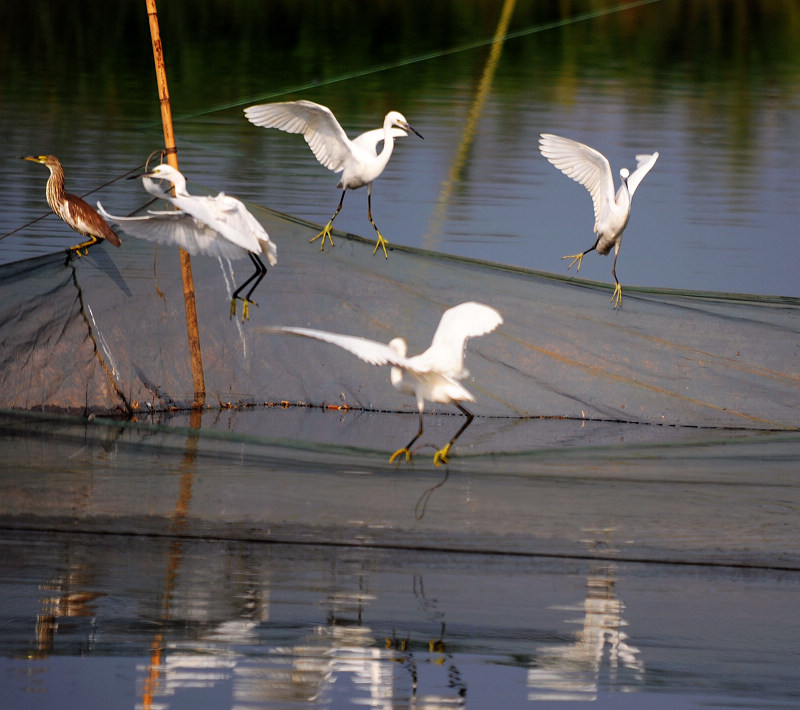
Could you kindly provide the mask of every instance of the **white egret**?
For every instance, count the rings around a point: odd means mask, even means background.
[[[193,255],[200,254],[235,259],[248,255],[257,270],[232,293],[230,316],[235,316],[237,298],[243,301],[242,322],[249,318],[249,303],[257,304],[250,298],[267,271],[259,255],[265,255],[271,266],[277,263],[277,250],[266,231],[240,200],[223,193],[213,196],[194,196],[188,193],[185,178],[178,170],[167,164],[161,164],[141,176],[145,190],[156,197],[171,202],[178,210],[150,211],[144,216],[123,217],[108,214],[98,201],[98,210],[107,219],[119,225],[123,231],[137,237],[152,241],[180,246]],[[174,187],[174,195],[162,190],[153,178],[168,180]],[[239,294],[251,282],[251,287],[243,298]]]
[[[627,168],[620,169],[622,183],[615,196],[614,181],[609,161],[598,151],[579,142],[551,134],[540,134],[540,150],[547,160],[566,175],[584,186],[590,192],[593,202],[595,218],[594,232],[598,235],[594,245],[582,253],[565,256],[561,259],[572,259],[568,269],[577,263],[579,272],[583,256],[593,250],[602,255],[607,255],[613,246],[615,250],[612,272],[615,282],[615,289],[611,300],[615,308],[621,305],[622,289],[616,275],[616,264],[623,232],[629,220],[632,197],[643,178],[651,169],[659,157],[659,153],[636,155],[637,169],[631,174]]]
[[[89,247],[105,240],[117,247],[121,246],[121,240],[100,215],[80,197],[66,192],[65,187],[65,175],[62,165],[55,155],[40,155],[38,156],[24,156],[23,159],[45,165],[51,171],[46,186],[46,198],[53,212],[74,230],[89,239],[69,248],[67,251],[81,256],[81,248],[87,255]]]
[[[475,402],[473,395],[459,382],[469,374],[464,365],[466,339],[490,333],[503,322],[502,315],[492,307],[474,302],[466,302],[444,311],[429,349],[418,355],[407,358],[407,342],[402,338],[395,338],[387,344],[358,337],[305,328],[281,326],[260,328],[265,332],[290,334],[319,340],[336,345],[350,352],[366,362],[377,366],[391,365],[390,381],[397,390],[415,396],[419,414],[419,430],[407,445],[390,456],[390,463],[403,454],[409,462],[411,455],[410,448],[423,433],[423,414],[425,401],[454,405],[467,417],[466,421],[445,447],[435,453],[433,461],[436,466],[447,462],[450,448],[471,422],[474,416],[462,405],[462,401]]]
[[[341,198],[336,211],[320,233],[310,241],[322,238],[321,246],[323,251],[326,238],[334,245],[331,233],[333,221],[342,208],[344,197],[347,190],[367,186],[368,206],[368,217],[378,237],[373,255],[381,246],[387,259],[387,243],[371,216],[371,191],[373,181],[381,175],[392,155],[395,137],[406,136],[408,130],[423,138],[407,121],[401,113],[393,110],[386,115],[382,128],[368,131],[350,140],[329,108],[307,100],[249,106],[244,109],[246,117],[254,125],[281,130],[290,133],[302,133],[318,161],[327,168],[342,175],[337,187],[342,188]],[[382,151],[377,154],[377,143],[384,142]]]

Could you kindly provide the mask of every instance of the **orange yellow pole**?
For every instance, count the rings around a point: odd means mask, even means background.
[[[202,409],[205,404],[205,386],[192,271],[190,256],[184,249],[179,248],[185,305],[187,328],[194,393],[193,408]],[[157,15],[156,0],[146,0],[155,65],[167,160],[172,167],[178,169],[177,151],[174,134],[164,58]]]

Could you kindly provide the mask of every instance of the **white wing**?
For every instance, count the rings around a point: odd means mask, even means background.
[[[199,223],[218,233],[218,236],[247,251],[257,254],[265,254],[271,265],[277,263],[277,251],[263,227],[241,201],[222,192],[215,196],[200,196],[190,195],[185,187],[185,179],[179,171],[175,171],[175,178],[180,180],[180,188],[175,188],[178,194],[174,196],[162,190],[155,180],[147,176],[142,177],[144,189],[154,196],[174,204],[180,211],[193,217]],[[160,179],[169,180],[172,176],[168,175]],[[162,170],[170,167],[161,165]],[[200,253],[211,253],[205,250]]]
[[[201,254],[232,259],[242,258],[246,253],[242,248],[231,242],[221,238],[218,232],[183,211],[158,211],[148,212],[147,216],[127,217],[116,216],[106,212],[101,203],[97,202],[98,212],[109,221],[119,225],[123,231],[135,237],[159,243],[180,246],[193,255]]]
[[[248,229],[244,227],[240,212],[246,209],[239,201],[225,195],[221,194],[215,197],[209,196],[197,196],[189,195],[176,197],[171,200],[181,211],[192,216],[199,222],[218,233],[220,237],[232,242],[242,249],[257,253],[261,253],[261,248],[255,235]]]
[[[377,156],[377,145],[385,139],[383,127],[367,131],[355,138],[352,142],[365,150],[369,151],[372,155]],[[406,131],[393,125],[390,130],[391,135],[395,138],[404,137],[408,135]]]
[[[302,100],[291,102],[284,102],[256,105],[245,108],[244,113],[250,122],[258,126],[278,129],[290,133],[302,133],[315,156],[322,165],[335,172],[342,172],[345,162],[351,154],[351,142],[332,112],[326,107],[310,101]]]
[[[631,198],[645,175],[651,170],[659,156],[658,152],[651,154],[640,154],[636,155],[637,164],[637,168],[629,177],[627,181],[628,188]]]
[[[389,345],[361,337],[345,335],[318,330],[298,327],[278,326],[258,328],[258,332],[279,333],[297,335],[322,341],[333,344],[348,351],[368,363],[379,366],[386,365],[406,366],[408,360],[399,356]]]
[[[409,360],[407,367],[419,372],[432,371],[455,378],[461,378],[467,375],[463,365],[466,340],[471,337],[475,337],[489,333],[504,321],[498,310],[484,304],[473,302],[466,302],[449,309],[444,312],[433,338],[431,345],[426,351]]]
[[[210,214],[208,225],[220,232],[223,237],[247,250],[257,254],[264,253],[272,266],[277,262],[277,251],[268,234],[259,221],[253,216],[242,202],[236,198],[220,192],[216,197],[200,197],[195,199],[204,200]]]
[[[603,207],[614,202],[614,181],[609,162],[600,152],[579,142],[551,134],[541,134],[539,143],[541,152],[548,161],[570,178],[586,187],[592,197],[595,219],[595,231],[597,231],[598,221]]]
[[[261,247],[261,252],[265,254],[270,264],[274,266],[277,262],[277,248],[262,225],[258,220],[240,201],[236,200],[241,207],[238,211],[238,216],[242,221],[242,229],[249,229],[258,241]]]

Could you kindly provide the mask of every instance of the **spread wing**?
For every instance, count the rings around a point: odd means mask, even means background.
[[[257,254],[264,254],[273,266],[277,261],[277,249],[264,228],[240,200],[221,192],[215,196],[197,196],[189,194],[184,183],[174,196],[168,192],[163,191],[158,183],[150,177],[143,175],[142,182],[146,191],[157,198],[166,200],[176,206],[180,212],[194,217],[198,231],[202,227],[211,230],[203,236],[197,231],[197,238],[202,246],[198,245],[193,248],[203,250],[197,253],[187,248],[190,253],[218,254],[223,247],[214,247],[208,242],[211,232],[216,232],[219,237],[244,250]],[[191,230],[181,234],[176,234],[174,238],[191,243]],[[167,243],[169,235],[165,233],[160,241]],[[168,232],[167,224],[173,223],[169,221],[159,227]],[[182,183],[185,179],[178,171],[174,171]],[[158,213],[150,212],[150,214],[169,215],[169,212]]]
[[[426,351],[410,360],[408,367],[418,371],[435,371],[441,374],[458,379],[464,377],[468,374],[463,365],[466,340],[472,337],[480,336],[491,332],[504,321],[498,310],[484,304],[473,302],[466,302],[449,309],[444,312],[433,338],[431,345]]]
[[[644,177],[652,168],[659,157],[659,152],[651,154],[640,154],[636,155],[637,164],[637,168],[629,177],[627,181],[628,188],[631,198]]]
[[[551,134],[541,134],[539,143],[542,154],[552,164],[570,178],[586,187],[592,197],[595,219],[595,231],[597,230],[598,222],[603,207],[614,202],[614,181],[609,162],[599,151],[576,141]]]
[[[355,355],[365,362],[378,366],[387,365],[395,365],[404,368],[407,364],[407,360],[386,344],[360,337],[345,335],[307,328],[282,326],[258,328],[259,332],[296,335],[314,339],[333,344]]]
[[[341,172],[347,159],[351,153],[351,142],[330,109],[317,103],[305,100],[289,102],[281,102],[251,106],[244,109],[247,119],[255,125],[270,128],[275,128],[290,133],[302,133],[305,139],[318,161],[327,168],[335,172]]]
[[[141,216],[131,217],[123,217],[110,214],[103,208],[102,204],[97,202],[98,211],[105,219],[118,225],[125,232],[135,237],[163,244],[180,246],[193,255],[219,256],[230,259],[238,259],[246,254],[239,246],[220,237],[218,232],[181,210],[153,211]]]
[[[265,229],[240,200],[220,192],[217,196],[191,198],[199,204],[203,205],[206,210],[205,220],[208,225],[221,233],[223,237],[243,248],[256,254],[264,253],[272,266],[277,262],[277,250]]]

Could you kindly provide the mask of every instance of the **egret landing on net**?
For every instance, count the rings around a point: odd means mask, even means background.
[[[584,255],[593,250],[602,255],[608,254],[613,246],[615,251],[612,272],[615,282],[615,289],[611,300],[615,309],[622,304],[622,289],[616,275],[616,262],[620,248],[622,235],[629,219],[633,195],[644,177],[651,169],[659,157],[659,153],[636,155],[637,169],[631,174],[626,167],[620,170],[622,185],[614,195],[614,181],[609,161],[597,150],[576,141],[550,134],[540,134],[540,151],[552,164],[566,175],[584,186],[590,192],[593,202],[595,219],[594,232],[598,235],[594,245],[582,253],[564,256],[563,259],[572,259],[569,268],[576,264],[579,272]]]
[[[88,247],[105,240],[117,247],[121,246],[121,240],[96,210],[79,197],[65,191],[65,177],[62,165],[56,156],[49,155],[39,156],[24,156],[23,159],[45,165],[50,172],[46,187],[46,198],[53,212],[75,231],[90,239],[67,249],[68,253],[76,253],[80,258],[82,249],[88,255]]]
[[[344,197],[347,190],[367,186],[368,206],[368,218],[378,237],[373,254],[382,246],[385,257],[389,258],[386,247],[388,243],[381,234],[371,215],[371,191],[373,181],[381,175],[393,153],[395,137],[404,137],[409,130],[422,139],[421,135],[409,124],[401,113],[393,110],[386,115],[382,128],[370,130],[350,140],[329,108],[310,101],[302,100],[250,106],[244,110],[246,116],[253,125],[282,130],[289,133],[302,133],[318,161],[327,168],[343,175],[337,186],[343,190],[336,211],[320,233],[311,242],[321,238],[322,251],[327,237],[333,247],[331,232],[333,222],[342,208]],[[377,153],[377,144],[383,140],[382,152]]]
[[[248,255],[257,270],[232,293],[230,312],[231,319],[236,313],[236,299],[243,300],[242,322],[249,318],[249,304],[259,305],[250,298],[267,271],[259,256],[264,254],[272,266],[277,263],[277,250],[264,228],[239,199],[220,193],[216,196],[193,196],[188,193],[185,178],[178,170],[165,163],[140,176],[145,190],[153,196],[170,202],[178,209],[169,211],[148,211],[147,215],[135,217],[122,217],[108,214],[98,202],[99,212],[131,235],[151,241],[180,246],[192,255],[202,254],[236,260]],[[174,187],[174,196],[159,187],[154,178],[168,180]],[[244,298],[238,294],[251,283],[251,287]]]
[[[391,365],[390,381],[397,390],[415,396],[419,414],[419,430],[409,443],[391,456],[390,463],[403,454],[410,461],[411,447],[423,434],[423,414],[425,401],[454,405],[467,417],[466,421],[445,447],[435,452],[433,461],[436,466],[447,462],[450,448],[471,422],[474,416],[460,403],[464,401],[475,402],[474,396],[459,382],[469,374],[464,365],[466,339],[490,333],[503,322],[500,312],[486,305],[474,302],[466,302],[444,311],[429,348],[419,355],[407,357],[407,342],[402,338],[396,338],[385,344],[363,338],[304,328],[286,327],[263,327],[264,332],[291,334],[319,340],[336,345],[350,352],[366,362],[377,366]]]

